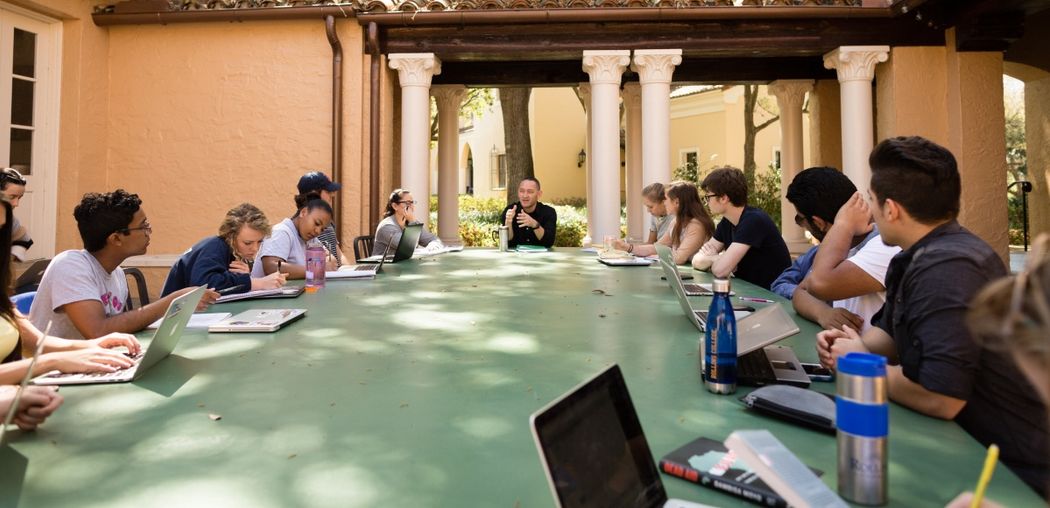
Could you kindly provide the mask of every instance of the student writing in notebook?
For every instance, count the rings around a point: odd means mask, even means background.
[[[8,293],[11,277],[10,260],[11,256],[10,243],[13,227],[11,207],[7,202],[0,202],[0,268],[0,360],[0,384],[18,384],[24,377],[31,361],[21,357],[22,350],[35,351],[43,335],[29,320],[14,309]],[[33,376],[54,370],[69,373],[96,372],[108,372],[132,366],[132,361],[124,353],[109,349],[120,347],[136,355],[140,349],[139,343],[134,336],[122,333],[113,333],[98,339],[90,340],[70,340],[49,336],[43,346],[42,353],[35,364]]]
[[[409,191],[402,189],[396,189],[389,197],[384,210],[384,217],[377,226],[372,250],[373,254],[381,254],[385,252],[393,252],[397,247],[406,226],[410,224],[416,223],[416,200]],[[436,246],[440,246],[440,242],[435,235],[424,228],[421,233],[418,242],[419,246],[427,247],[436,241]]]
[[[555,242],[557,222],[557,214],[555,209],[539,201],[543,194],[540,182],[535,178],[530,177],[524,179],[519,183],[518,190],[519,201],[508,205],[503,211],[504,225],[509,228],[509,246],[513,248],[519,245],[533,245],[551,248]]]
[[[29,318],[38,329],[43,329],[49,321],[53,321],[52,333],[57,336],[71,338],[98,338],[114,332],[135,333],[160,318],[174,299],[192,290],[188,288],[175,292],[147,305],[129,311],[126,306],[128,295],[127,280],[120,266],[128,257],[145,254],[151,238],[152,229],[138,196],[119,189],[112,193],[87,193],[73,211],[85,249],[62,252],[53,259],[45,272],[32,305]],[[220,296],[210,289],[201,300],[197,310],[205,308]]]
[[[262,278],[277,272],[286,273],[288,279],[305,279],[306,247],[308,241],[319,236],[331,221],[333,212],[329,204],[321,199],[315,199],[308,202],[291,218],[287,218],[272,227],[270,236],[265,239],[257,255],[258,259],[252,268],[251,277]],[[335,270],[337,267],[334,259],[328,259],[326,270]]]
[[[836,358],[852,351],[870,352],[888,357],[887,390],[890,399],[922,414],[954,421],[982,444],[998,443],[1001,460],[1031,487],[1046,495],[1050,462],[1046,408],[1034,387],[1025,381],[1018,366],[1007,353],[975,341],[964,320],[974,296],[987,283],[1006,275],[1006,268],[995,250],[956,221],[960,209],[961,179],[954,156],[947,149],[918,136],[884,139],[870,154],[871,180],[868,193],[878,228],[885,242],[903,249],[891,262],[886,277],[886,302],[873,319],[874,326],[861,335],[849,327],[821,332],[816,338],[821,364],[834,369]]]
[[[676,181],[667,186],[664,192],[666,193],[665,209],[668,216],[673,218],[673,225],[658,242],[671,248],[675,264],[687,264],[710,237],[715,229],[713,221],[700,200],[696,185],[690,182]],[[617,239],[616,247],[621,250],[625,250],[637,256],[650,256],[656,254],[656,248],[651,244],[633,245]]]
[[[264,237],[270,234],[271,228],[263,212],[250,203],[244,203],[228,211],[218,231],[218,235],[209,237],[199,242],[181,256],[170,271],[161,294],[166,295],[186,287],[205,285],[213,289],[233,294],[255,290],[279,288],[285,284],[287,274],[276,271],[259,279],[251,277],[250,272]]]
[[[331,181],[325,173],[318,171],[312,171],[303,175],[300,179],[297,186],[298,193],[295,197],[296,210],[300,209],[309,201],[319,198],[325,201],[333,207],[335,193],[341,189],[342,185]],[[318,237],[320,241],[337,267],[342,265],[349,264],[349,260],[343,254],[336,233],[336,226],[334,218]]]

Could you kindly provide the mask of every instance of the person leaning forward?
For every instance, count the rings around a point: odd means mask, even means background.
[[[557,214],[554,208],[538,201],[542,196],[540,182],[535,178],[530,177],[522,180],[518,188],[519,201],[507,206],[503,211],[504,223],[509,229],[509,244],[511,248],[521,245],[535,245],[549,248],[553,246],[555,241],[557,222]]]

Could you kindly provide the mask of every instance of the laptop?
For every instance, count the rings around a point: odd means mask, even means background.
[[[33,383],[37,385],[63,385],[129,382],[140,378],[152,367],[171,354],[180,339],[185,328],[205,291],[206,287],[202,286],[177,298],[170,303],[160,326],[154,334],[152,339],[139,355],[132,358],[136,364],[129,368],[113,372],[93,373],[50,373],[34,378]]]
[[[714,296],[711,284],[697,283],[682,283],[683,290],[687,296]],[[672,267],[677,267],[673,260],[673,255],[670,248],[662,244],[657,243],[655,246],[659,260]],[[735,295],[735,292],[730,291],[730,296]],[[675,270],[677,274],[677,268]]]
[[[208,327],[208,332],[273,332],[290,323],[304,317],[307,311],[306,309],[255,309],[242,312],[218,323],[213,324]]]
[[[588,507],[631,507],[652,508],[663,507],[700,508],[706,505],[668,498],[619,367],[614,364],[531,415],[530,426],[556,505],[563,508]]]
[[[363,278],[372,277],[381,272],[382,268],[393,245],[388,243],[386,251],[379,258],[378,264],[363,264],[347,265],[341,266],[338,270],[326,272],[326,279]]]
[[[228,294],[222,296],[216,299],[215,303],[225,303],[235,301],[250,299],[296,298],[305,292],[305,286],[284,286],[279,288],[265,289],[250,291],[244,293]]]
[[[412,258],[422,232],[423,225],[420,223],[414,223],[406,226],[398,243],[394,254],[391,258],[387,254],[381,255],[375,255],[361,259],[358,263],[379,263],[381,258],[386,258],[387,262],[395,263]]]
[[[644,257],[627,256],[623,257],[602,258],[599,254],[598,260],[599,262],[608,266],[650,266],[653,261]]]

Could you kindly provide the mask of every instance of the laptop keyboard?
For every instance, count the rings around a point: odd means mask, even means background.
[[[692,283],[684,283],[683,287],[688,297],[689,296],[708,296],[713,295],[713,292],[698,284]]]
[[[776,376],[772,366],[764,350],[760,349],[737,358],[737,370],[738,378],[742,383],[755,384],[765,384],[775,382]]]
[[[354,271],[376,271],[378,267],[378,265],[356,265],[354,269]]]

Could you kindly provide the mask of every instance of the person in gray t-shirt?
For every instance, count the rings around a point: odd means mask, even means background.
[[[381,254],[395,249],[400,241],[404,230],[407,225],[416,222],[415,213],[415,200],[409,191],[402,189],[397,189],[391,193],[385,208],[383,220],[378,224],[374,237],[374,242],[372,250],[373,254]],[[423,228],[417,245],[425,247],[435,242],[440,246],[440,242],[435,235]]]
[[[341,189],[341,184],[333,182],[322,172],[314,171],[304,174],[300,179],[297,186],[299,194],[295,196],[296,209],[300,210],[309,201],[316,198],[322,199],[333,207],[334,193]],[[328,253],[335,262],[335,268],[345,264],[349,264],[349,260],[343,255],[336,234],[336,224],[333,216],[332,220],[318,237]]]
[[[663,183],[656,182],[647,186],[642,190],[643,202],[646,208],[651,215],[651,221],[649,235],[647,239],[644,243],[649,244],[654,244],[674,227],[675,218],[668,214],[665,205],[666,196]]]
[[[332,208],[323,199],[313,199],[305,204],[293,218],[287,219],[273,226],[270,236],[265,239],[257,255],[251,274],[253,278],[261,278],[278,271],[286,273],[288,279],[304,279],[306,274],[306,250],[307,242],[318,237],[331,221]],[[325,270],[333,270],[338,269],[330,255]]]

